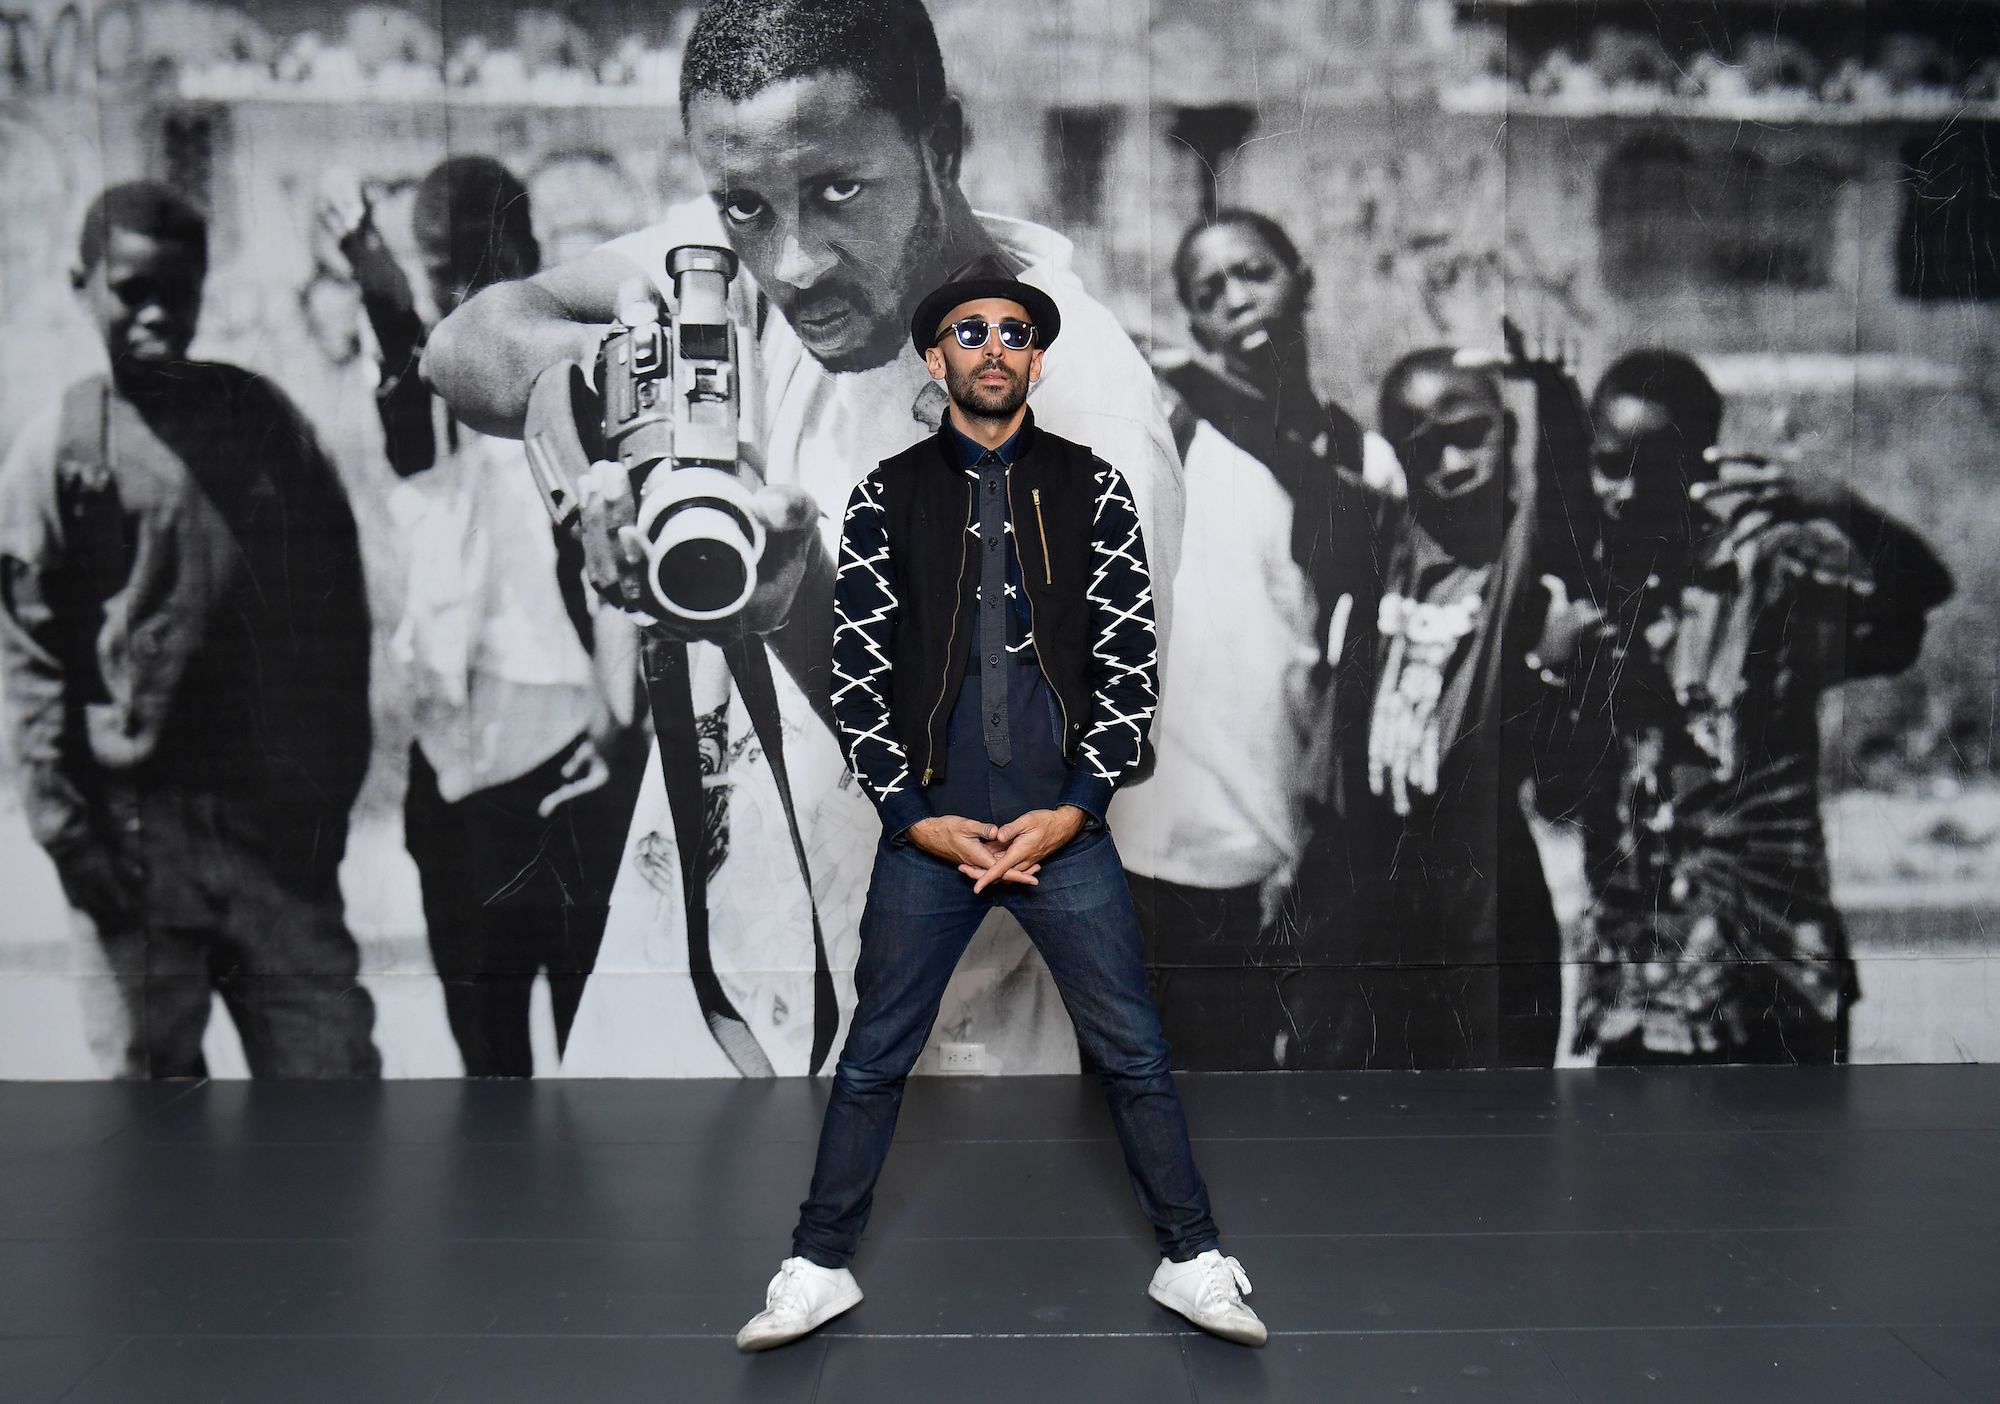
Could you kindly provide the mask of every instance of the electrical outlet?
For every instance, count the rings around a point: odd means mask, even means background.
[[[985,1069],[985,1045],[980,1043],[944,1042],[939,1044],[939,1072],[946,1074],[982,1074]]]

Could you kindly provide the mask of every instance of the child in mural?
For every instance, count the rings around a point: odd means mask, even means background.
[[[847,772],[825,713],[834,546],[847,493],[879,462],[936,429],[946,401],[906,339],[909,311],[951,268],[988,253],[1063,301],[1066,331],[1033,402],[1045,427],[1096,447],[1129,478],[1156,571],[1172,575],[1183,513],[1180,463],[1147,366],[1128,336],[1072,271],[1070,241],[1042,226],[973,210],[958,182],[966,130],[921,0],[716,0],[701,11],[687,41],[681,75],[683,126],[714,196],[672,209],[664,220],[572,263],[474,297],[432,335],[423,370],[465,420],[497,433],[519,434],[534,376],[567,358],[589,363],[626,286],[637,277],[667,288],[665,256],[676,245],[729,243],[741,258],[739,326],[754,333],[754,354],[744,357],[745,464],[761,475],[768,562],[745,616],[774,622],[762,636],[777,661],[790,795],[813,880],[810,892],[796,878],[787,805],[717,648],[697,643],[692,691],[707,744],[707,892],[716,976],[728,1006],[662,1003],[657,980],[592,985],[571,1047],[571,1062],[588,1069],[587,1040],[606,1071],[825,1071],[849,997],[829,1019],[816,966],[848,971],[879,821]],[[1076,1057],[1051,989],[1020,964],[1026,950],[1017,930],[991,928],[970,962],[976,973],[947,999],[943,1027],[969,1027],[1010,1070],[1060,1070]],[[658,765],[649,770],[610,933],[639,970],[687,969],[668,937],[684,924]],[[704,1025],[749,1031],[729,1040],[727,1063],[708,1045]],[[814,951],[815,913],[830,949]]]
[[[598,608],[583,583],[581,554],[569,535],[553,533],[519,445],[433,418],[433,398],[416,373],[426,334],[407,278],[376,228],[361,188],[350,179],[330,181],[318,213],[359,287],[383,364],[377,397],[387,459],[399,477],[389,507],[405,538],[406,606],[388,649],[416,723],[404,815],[406,843],[418,870],[430,948],[454,1039],[470,1076],[528,1076],[534,1072],[529,1020],[532,985],[546,973],[559,1053],[564,1048],[599,948],[644,759],[633,626],[619,611]],[[537,272],[539,255],[527,189],[503,164],[486,156],[453,156],[427,173],[418,185],[411,217],[432,303],[446,314],[486,286]]]
[[[1188,510],[1180,570],[1172,586],[1180,610],[1167,672],[1196,684],[1172,690],[1155,721],[1161,757],[1146,812],[1128,817],[1120,841],[1154,841],[1155,875],[1133,877],[1134,895],[1147,922],[1155,995],[1180,1065],[1203,1070],[1300,1066],[1302,1014],[1292,1006],[1316,981],[1301,968],[1328,958],[1315,943],[1345,926],[1346,909],[1330,910],[1331,864],[1300,872],[1308,832],[1341,822],[1332,803],[1340,727],[1365,732],[1372,618],[1379,589],[1378,530],[1400,476],[1387,444],[1313,389],[1305,320],[1314,288],[1312,273],[1282,226],[1253,210],[1225,209],[1190,226],[1177,248],[1172,271],[1194,350],[1159,363],[1187,476]]]
[[[1715,450],[1725,406],[1704,372],[1685,355],[1648,349],[1616,361],[1594,391],[1592,481],[1602,508],[1607,617],[1547,659],[1552,679],[1567,671],[1579,680],[1571,704],[1603,765],[1581,804],[1591,898],[1582,943],[1588,964],[1577,1017],[1576,1050],[1605,1062],[1843,1062],[1857,983],[1840,915],[1833,907],[1819,805],[1819,698],[1844,679],[1900,672],[1917,658],[1928,612],[1951,595],[1952,579],[1922,541],[1839,484]]]
[[[1588,538],[1587,433],[1580,396],[1557,360],[1529,354],[1511,325],[1500,365],[1442,347],[1411,353],[1391,368],[1381,392],[1380,425],[1408,475],[1408,502],[1385,527],[1381,595],[1373,616],[1373,681],[1364,748],[1344,770],[1345,825],[1305,860],[1356,874],[1344,965],[1315,968],[1316,992],[1302,1000],[1301,1039],[1319,1066],[1419,1066],[1547,1065],[1555,1059],[1561,1008],[1559,929],[1522,797],[1549,742],[1537,651],[1547,634],[1565,637],[1588,592]],[[1527,382],[1535,399],[1533,452],[1516,453],[1517,425],[1503,395],[1502,374]]]
[[[108,373],[83,379],[21,433],[0,476],[0,660],[31,830],[53,860],[69,902],[89,917],[109,958],[129,1023],[124,1072],[141,1076],[203,1076],[202,1042],[214,994],[225,1001],[255,1076],[375,1076],[372,999],[358,982],[359,950],[345,923],[337,871],[369,752],[369,621],[355,523],[334,471],[298,412],[270,382],[237,367],[189,360],[208,265],[205,218],[168,187],[138,181],[107,188],[89,205],[71,280],[108,353]]]

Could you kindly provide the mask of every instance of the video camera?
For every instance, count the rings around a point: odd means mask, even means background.
[[[666,265],[674,290],[674,309],[666,314],[647,290],[621,299],[619,315],[599,345],[594,389],[579,363],[567,360],[540,373],[531,391],[524,438],[529,463],[553,521],[580,536],[592,585],[615,602],[665,620],[708,622],[730,618],[749,603],[765,543],[764,523],[751,506],[755,485],[738,470],[740,359],[727,303],[738,260],[730,250],[705,245],[683,245],[669,252]]]

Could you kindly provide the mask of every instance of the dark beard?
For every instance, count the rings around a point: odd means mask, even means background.
[[[1005,421],[1021,408],[1027,397],[1028,387],[1025,375],[1017,375],[1005,390],[990,391],[977,383],[977,378],[989,368],[983,363],[964,375],[948,368],[947,382],[950,400],[968,417],[996,421]]]
[[[867,339],[859,345],[837,353],[824,354],[800,336],[807,352],[829,372],[835,374],[856,373],[877,368],[894,360],[907,343],[907,329],[891,319],[882,319],[871,327]],[[787,312],[796,332],[798,321],[809,318],[816,306],[837,300],[845,301],[860,315],[869,315],[857,291],[844,283],[813,290],[816,295],[803,298]]]

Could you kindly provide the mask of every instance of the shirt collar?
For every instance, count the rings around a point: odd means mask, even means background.
[[[962,432],[947,415],[944,424],[961,466],[970,467],[977,463],[987,451],[986,447]],[[1003,465],[1012,465],[1022,448],[1022,430],[1025,426],[1025,419],[1023,425],[993,451]]]

